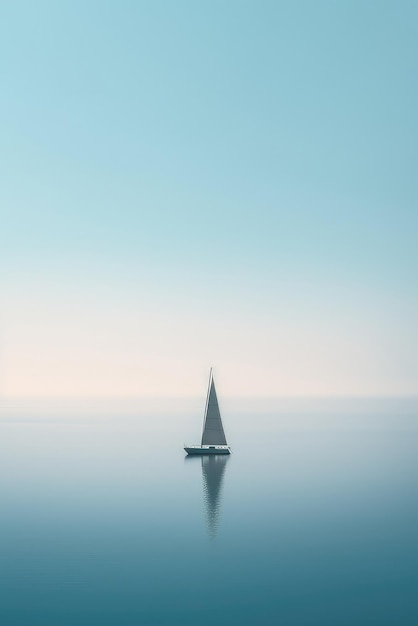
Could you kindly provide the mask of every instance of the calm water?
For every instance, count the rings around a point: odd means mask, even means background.
[[[182,442],[197,443],[202,418],[202,402],[133,408],[113,406],[101,409],[52,405],[45,410],[3,406],[0,421],[0,623],[7,626],[175,624],[304,625],[415,625],[418,621],[418,413],[416,403],[391,400],[357,404],[353,401],[286,403],[272,408],[254,401],[251,407],[222,403],[225,429],[234,451],[230,458],[184,459]]]

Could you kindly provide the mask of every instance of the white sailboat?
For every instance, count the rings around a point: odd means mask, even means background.
[[[230,454],[231,450],[227,443],[223,427],[213,378],[212,370],[211,368],[210,373],[208,390],[205,409],[203,431],[202,436],[201,445],[185,446],[184,449],[189,455],[226,454]]]

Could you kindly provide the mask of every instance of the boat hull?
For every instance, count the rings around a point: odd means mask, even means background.
[[[185,446],[184,449],[188,455],[221,455],[219,454],[230,455],[231,451],[229,446],[221,445],[213,445],[209,446],[209,445],[204,446]]]

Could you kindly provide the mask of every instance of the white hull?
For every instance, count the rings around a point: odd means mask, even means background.
[[[188,455],[211,455],[230,454],[231,450],[229,446],[225,445],[197,445],[195,446],[185,446],[184,449]]]

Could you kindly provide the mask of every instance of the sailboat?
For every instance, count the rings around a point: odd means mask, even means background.
[[[230,454],[231,450],[227,443],[221,419],[212,371],[212,367],[210,373],[208,390],[205,409],[203,429],[201,445],[185,446],[184,449],[189,455],[226,454]]]

